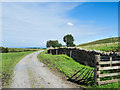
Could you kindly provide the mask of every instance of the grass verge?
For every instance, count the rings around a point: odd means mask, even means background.
[[[38,59],[42,62],[46,64],[48,66],[53,69],[57,69],[60,73],[61,72],[66,75],[67,79],[71,78],[77,71],[82,70],[82,72],[81,72],[76,75],[75,76],[73,79],[75,79],[75,81],[77,77],[77,80],[79,80],[82,78],[84,78],[84,77],[89,70],[93,70],[94,68],[80,64],[71,58],[66,55],[56,55],[46,54],[46,51],[44,51],[38,55]],[[93,85],[94,79],[94,73],[92,73],[90,79],[86,81],[86,83],[84,83],[83,82],[78,84],[80,84],[80,86],[88,88],[118,88],[118,85],[120,85],[120,83],[115,83],[98,86],[94,85],[91,86],[91,82]],[[86,84],[87,83],[88,84],[86,87]],[[84,71],[83,69],[84,67]]]
[[[56,55],[46,54],[46,51],[44,51],[38,55],[39,60],[44,63],[52,69],[56,69],[55,70],[57,69],[58,71],[63,73],[67,78],[68,79],[72,77],[75,73],[82,69],[84,70],[84,71],[80,77],[79,76],[78,81],[81,77],[82,79],[88,71],[89,70],[93,70],[93,68],[89,66],[87,66],[80,64],[68,56],[66,55]],[[80,74],[80,73],[76,75],[73,79],[77,78]],[[83,83],[82,87],[86,87]],[[94,73],[91,75],[93,78]],[[88,83],[92,83],[90,82],[92,81],[88,82]],[[88,70],[85,70],[86,69]]]
[[[8,85],[9,85],[9,81],[12,77],[13,69],[18,62],[25,56],[33,52],[34,51],[27,51],[29,52],[24,52],[10,53],[1,53],[2,55],[2,86],[5,87]]]

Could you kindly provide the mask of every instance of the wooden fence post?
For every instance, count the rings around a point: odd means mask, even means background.
[[[95,55],[95,56],[94,69],[95,69],[94,76],[94,80],[95,84],[100,85],[100,80],[99,73],[100,75],[99,67],[100,67],[99,63],[100,59],[100,55]]]
[[[50,55],[51,53],[51,48],[50,50]]]
[[[110,65],[112,68],[112,57],[110,57]]]
[[[70,58],[72,55],[72,51],[70,51]]]
[[[65,55],[67,55],[66,49],[63,51],[65,51]]]
[[[56,48],[56,56],[58,54],[58,50]]]
[[[112,67],[112,57],[110,57],[110,67]],[[113,79],[113,77],[110,78]]]

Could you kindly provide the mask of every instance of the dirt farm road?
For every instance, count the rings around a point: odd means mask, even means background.
[[[22,59],[19,62],[16,66],[15,65],[14,72],[13,81],[10,88],[73,88],[77,87],[75,85],[71,85],[70,82],[67,81],[62,79],[62,78],[57,76],[50,71],[50,69],[49,69],[42,63],[37,59],[37,55],[44,50],[40,50],[42,51],[38,51],[33,53],[26,56]]]

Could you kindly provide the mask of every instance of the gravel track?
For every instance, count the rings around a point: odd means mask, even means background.
[[[59,77],[52,73],[49,69],[45,67],[45,65],[38,60],[37,57],[38,54],[44,50],[40,50],[42,51],[38,51],[28,55],[19,61],[17,65],[15,66],[14,71],[13,83],[12,83],[10,88],[73,88],[77,87],[71,84],[70,83],[70,82],[63,80]]]

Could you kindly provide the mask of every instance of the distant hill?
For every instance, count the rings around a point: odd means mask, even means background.
[[[118,42],[118,37],[112,37],[114,38],[109,38],[98,40],[91,42],[78,45],[78,48],[80,46],[84,46],[92,44],[92,45],[97,44],[110,43]],[[119,38],[120,40],[120,37]]]
[[[119,38],[117,37],[112,37],[114,38],[109,38],[98,40],[91,42],[86,43],[78,45],[77,47],[79,47],[87,49],[94,49],[104,51],[120,51],[119,48],[119,44],[118,43],[120,39],[120,36]]]

